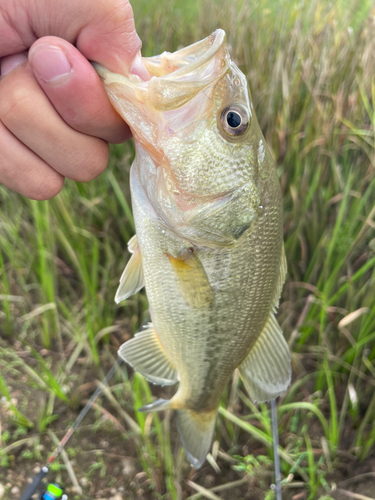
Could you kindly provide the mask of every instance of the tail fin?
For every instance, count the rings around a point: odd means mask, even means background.
[[[216,410],[212,411],[213,412],[200,413],[190,410],[177,410],[177,425],[181,440],[188,460],[195,469],[199,469],[203,464],[210,449],[214,430],[216,414]]]
[[[199,469],[205,461],[210,449],[213,435],[217,410],[206,412],[196,412],[192,410],[182,409],[175,396],[170,400],[159,399],[138,409],[142,412],[153,411],[161,411],[171,409],[177,409],[177,426],[182,443],[188,460],[195,469]]]

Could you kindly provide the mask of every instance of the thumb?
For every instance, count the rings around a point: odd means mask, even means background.
[[[47,36],[53,36],[61,38],[76,46],[87,59],[100,63],[111,71],[121,73],[127,76],[131,71],[145,79],[149,79],[148,73],[138,55],[142,44],[135,28],[133,13],[129,0],[72,0],[39,0],[35,2],[22,2],[18,0],[0,0],[0,58],[27,50],[37,39]]]
[[[87,59],[97,62],[101,64],[111,71],[121,73],[127,75],[131,72],[138,75],[143,79],[147,81],[150,77],[139,55],[142,43],[136,31],[134,22],[133,11],[131,6],[128,0],[108,0],[106,1],[97,1],[95,7],[95,14],[88,24],[83,27],[78,36],[76,44],[77,48]],[[88,2],[92,7],[92,1]]]

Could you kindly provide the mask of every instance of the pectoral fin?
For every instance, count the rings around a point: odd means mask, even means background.
[[[136,233],[128,242],[128,250],[130,253],[134,253],[136,249],[139,249],[138,244],[137,237]]]
[[[118,303],[141,290],[145,284],[142,263],[142,258],[137,241],[137,238],[135,234],[128,243],[128,250],[132,255],[125,268],[120,280],[120,284],[116,293],[115,302]]]
[[[260,402],[267,401],[275,398],[285,391],[290,384],[291,376],[291,359],[289,349],[281,330],[272,312],[261,334],[249,353],[239,367],[240,374],[246,389],[253,400]]]
[[[131,339],[122,345],[118,352],[119,356],[134,368],[138,372],[148,379],[151,382],[158,385],[174,385],[178,380],[178,375],[176,369],[167,357],[165,353],[158,337],[151,323],[147,328],[137,334]]]
[[[213,302],[213,294],[208,279],[207,275],[199,259],[192,249],[187,249],[176,258],[169,254],[166,254],[170,262],[175,273],[180,290],[186,301],[191,306],[199,308],[210,306]]]

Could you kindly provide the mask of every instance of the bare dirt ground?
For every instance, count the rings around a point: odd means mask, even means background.
[[[66,447],[66,456],[58,459],[47,476],[50,482],[56,481],[64,485],[69,499],[108,499],[115,500],[128,499],[135,500],[169,498],[164,485],[163,477],[154,477],[155,490],[150,489],[151,480],[142,469],[132,436],[115,416],[109,404],[103,399],[99,399],[95,407],[89,413]],[[80,386],[81,403],[74,391],[70,406],[58,401],[54,414],[55,419],[46,430],[35,429],[26,433],[13,423],[4,397],[0,408],[0,435],[9,437],[2,445],[0,469],[0,498],[7,500],[18,500],[30,480],[40,469],[55,448],[51,432],[60,439],[78,415],[80,409],[96,387],[97,375],[93,369],[85,374],[86,383]],[[181,500],[197,493],[186,484],[187,478],[209,489],[219,485],[240,481],[240,485],[215,493],[222,499],[264,500],[273,478],[272,468],[266,467],[248,474],[235,470],[229,456],[219,455],[217,462],[222,472],[218,475],[208,463],[199,471],[191,470],[185,460],[183,467],[183,479],[178,486]],[[375,497],[375,452],[363,462],[358,461],[351,452],[339,452],[335,460],[333,472],[326,477],[327,483],[337,489],[330,494],[334,500],[346,500],[350,499],[367,500]],[[33,421],[40,408],[45,406],[45,394],[20,380],[7,379],[9,386],[19,409]],[[239,443],[236,450],[231,450],[231,455],[267,455],[267,449],[244,433],[239,436]],[[298,487],[299,477],[295,476],[296,487],[284,489],[283,500],[307,500],[309,496],[302,484]],[[180,447],[173,419],[171,425],[171,443],[175,451]],[[323,451],[318,449],[314,451],[318,455]],[[67,464],[74,473],[67,471]],[[318,440],[319,427],[316,431]],[[315,498],[320,498],[324,491]],[[78,482],[74,487],[73,480]]]

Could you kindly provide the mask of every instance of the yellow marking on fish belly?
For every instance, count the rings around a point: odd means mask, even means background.
[[[194,249],[189,248],[180,253],[179,257],[173,257],[170,253],[165,253],[169,260],[176,275],[179,288],[188,305],[197,308],[207,307],[211,305],[214,299],[207,275],[198,257],[194,252]]]

